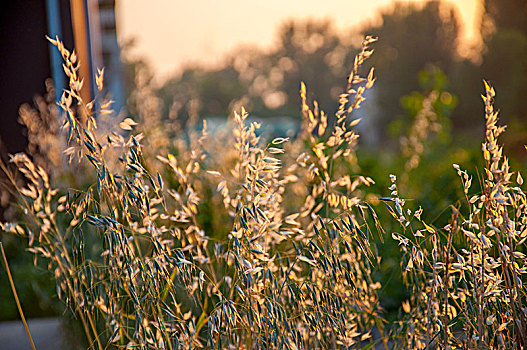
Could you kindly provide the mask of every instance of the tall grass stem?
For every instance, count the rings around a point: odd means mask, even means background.
[[[0,249],[2,253],[3,261],[4,261],[6,270],[12,291],[16,302],[19,313],[25,329],[28,338],[30,342],[31,346],[32,349],[35,350],[35,346],[31,335],[20,303],[15,287],[6,256],[4,251],[2,242],[0,242]]]

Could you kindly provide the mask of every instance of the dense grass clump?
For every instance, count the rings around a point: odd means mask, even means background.
[[[361,67],[373,51],[367,47],[376,39],[367,36],[356,58],[335,116],[327,116],[315,100],[310,99],[305,84],[301,84],[303,127],[297,139],[258,137],[259,123],[248,123],[246,110],[235,113],[228,129],[208,136],[205,122],[200,132],[189,129],[185,132],[173,121],[162,120],[157,99],[140,80],[134,96],[138,118],[111,122],[110,101],[82,101],[77,59],[58,39],[50,41],[59,48],[70,83],[59,102],[64,118],[61,130],[52,129],[56,144],[66,143],[61,171],[44,159],[34,161],[24,154],[12,155],[11,161],[25,178],[23,186],[2,162],[1,166],[19,195],[20,221],[0,224],[3,230],[29,238],[29,250],[47,261],[57,283],[58,296],[81,322],[89,348],[152,348],[156,349],[209,348],[301,349],[369,347],[400,348],[523,348],[527,343],[524,242],[527,238],[527,207],[521,174],[512,172],[497,139],[505,128],[498,125],[493,105],[494,89],[485,83],[486,136],[483,145],[484,168],[476,190],[470,174],[453,164],[461,180],[464,204],[452,206],[449,222],[433,225],[424,221],[422,207],[403,198],[395,175],[390,175],[390,197],[382,197],[370,189],[375,180],[360,173],[357,158],[357,115],[366,91],[374,85],[373,69],[361,77]],[[401,305],[400,318],[387,323],[380,297],[384,281],[378,278],[385,239],[397,241],[401,250],[401,271],[411,297]],[[411,132],[404,141],[404,183],[412,181],[408,174],[419,165],[427,135],[439,128],[432,106],[440,94],[433,90],[424,100]],[[390,217],[377,214],[373,206],[385,202]],[[99,70],[96,81],[102,91],[103,72]],[[384,230],[400,224],[393,234]]]

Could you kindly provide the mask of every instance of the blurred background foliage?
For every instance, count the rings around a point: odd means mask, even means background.
[[[488,79],[497,91],[496,106],[501,109],[500,118],[508,127],[503,139],[505,150],[515,168],[521,170],[526,169],[525,145],[527,136],[527,2],[523,0],[482,0],[484,9],[481,20],[482,45],[471,50],[470,58],[460,57],[460,25],[455,9],[444,2],[398,3],[380,13],[380,24],[368,25],[343,33],[337,31],[329,20],[295,20],[284,23],[280,29],[276,47],[266,51],[246,47],[232,53],[222,67],[213,69],[190,65],[179,75],[168,79],[160,86],[154,86],[149,66],[141,60],[127,61],[125,81],[128,99],[128,112],[133,119],[138,119],[136,81],[150,87],[160,112],[159,118],[180,125],[183,129],[196,122],[196,118],[226,117],[243,105],[255,117],[286,117],[301,121],[299,90],[300,81],[304,81],[328,116],[334,115],[349,71],[364,35],[374,35],[380,37],[369,64],[375,67],[376,84],[368,93],[364,106],[359,112],[363,118],[359,127],[361,145],[357,157],[362,174],[372,177],[376,182],[371,192],[376,194],[366,198],[375,205],[386,232],[390,233],[391,225],[398,225],[383,208],[377,197],[389,195],[389,173],[400,175],[400,195],[424,209],[423,217],[431,224],[447,214],[448,206],[464,196],[452,163],[461,164],[477,179],[476,167],[482,165],[481,144],[484,129],[483,106],[480,96],[483,90],[482,79]],[[44,265],[34,268],[31,255],[24,253],[24,243],[3,237],[10,262],[28,317],[56,314],[59,309],[55,303],[54,286]],[[386,251],[377,276],[383,282],[382,301],[389,314],[395,314],[407,295],[400,277],[400,258],[397,243],[387,239],[377,247]],[[422,150],[416,164],[410,165],[402,140],[409,140],[419,114],[427,100],[434,119],[419,143]],[[0,288],[0,320],[18,318],[9,288]],[[0,285],[5,285],[3,272],[0,278]]]
[[[279,31],[277,43],[271,50],[265,51],[250,47],[242,48],[232,53],[221,68],[213,69],[190,65],[178,76],[168,79],[157,91],[163,103],[164,115],[167,119],[171,111],[183,123],[188,120],[189,110],[198,106],[198,116],[227,116],[242,105],[258,117],[288,116],[300,119],[299,100],[299,82],[303,81],[310,86],[321,106],[330,115],[335,112],[338,96],[362,37],[367,34],[380,37],[370,64],[376,68],[377,84],[369,94],[362,127],[362,142],[369,147],[382,147],[396,143],[399,135],[389,134],[389,123],[401,119],[408,123],[411,115],[407,113],[401,97],[422,90],[419,74],[432,65],[440,69],[448,82],[448,91],[458,103],[450,116],[454,138],[470,143],[477,144],[483,128],[480,97],[483,79],[488,79],[498,90],[497,105],[501,107],[502,120],[509,125],[506,146],[521,158],[521,139],[525,132],[522,121],[527,115],[527,106],[524,102],[527,74],[527,58],[526,2],[519,0],[485,0],[481,23],[482,45],[472,48],[460,48],[460,22],[454,7],[445,2],[407,3],[396,3],[380,13],[380,24],[368,25],[343,33],[337,31],[329,20],[297,20],[283,23]],[[127,63],[134,67],[146,63],[135,61]],[[460,51],[470,52],[467,58],[460,55]]]

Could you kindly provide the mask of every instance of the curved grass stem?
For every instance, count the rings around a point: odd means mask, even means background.
[[[13,294],[16,302],[19,313],[25,329],[25,331],[30,342],[31,348],[35,350],[35,346],[31,335],[20,303],[15,287],[6,256],[4,251],[2,242],[0,242],[0,248],[8,277]]]

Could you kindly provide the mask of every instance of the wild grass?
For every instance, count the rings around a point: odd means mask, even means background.
[[[24,326],[25,331],[30,342],[31,348],[35,350],[35,346],[27,324],[16,290],[11,273],[7,259],[5,253],[2,242],[0,242],[0,250],[2,257],[3,262],[7,273],[10,285],[17,307],[20,317]]]
[[[158,102],[146,83],[139,82],[134,98],[138,121],[127,118],[114,123],[114,127],[97,128],[104,115],[112,115],[110,101],[82,101],[77,58],[58,39],[50,40],[61,52],[70,86],[59,99],[63,117],[61,128],[52,131],[57,143],[65,142],[64,159],[77,159],[81,164],[50,168],[50,159],[31,159],[25,154],[12,155],[11,161],[26,180],[22,184],[3,162],[0,166],[19,195],[20,221],[1,224],[2,230],[29,238],[29,251],[46,260],[56,281],[58,296],[81,323],[90,349],[123,348],[176,349],[183,348],[242,349],[395,348],[525,348],[527,341],[524,243],[527,238],[527,207],[521,174],[512,172],[497,140],[505,128],[497,125],[497,113],[493,108],[494,90],[486,83],[485,102],[486,133],[483,149],[485,164],[476,190],[468,173],[455,164],[465,196],[464,207],[452,206],[451,220],[439,228],[425,222],[418,204],[412,208],[398,189],[395,175],[391,175],[391,197],[381,197],[400,230],[386,234],[369,198],[380,198],[369,190],[375,180],[361,174],[356,157],[358,116],[366,91],[374,85],[373,69],[362,77],[363,64],[373,52],[368,46],[376,40],[368,36],[356,57],[335,116],[327,116],[302,83],[300,91],[303,128],[297,139],[277,138],[267,141],[258,136],[259,123],[248,123],[246,110],[235,112],[228,131],[210,136],[204,123],[201,132],[189,130],[185,134],[175,121],[162,121]],[[384,320],[379,293],[383,282],[374,278],[382,257],[382,239],[395,239],[401,247],[401,268],[412,297],[402,305],[402,317],[391,325]],[[430,107],[438,92],[432,92],[426,99],[406,142],[407,172],[418,165],[428,133],[438,128]],[[28,124],[44,118],[28,112],[23,118]],[[103,71],[97,71],[97,84],[102,91]]]
[[[396,177],[392,177],[392,193],[394,205],[388,207],[394,218],[400,222],[403,234],[393,233],[392,237],[398,241],[403,254],[401,266],[406,280],[413,292],[411,300],[403,306],[408,316],[399,323],[402,328],[409,330],[405,343],[410,347],[424,348],[432,345],[444,348],[524,348],[527,340],[525,332],[527,324],[525,301],[524,275],[527,271],[525,263],[524,243],[527,238],[525,194],[520,187],[523,183],[520,173],[513,174],[498,142],[498,137],[506,128],[498,125],[497,111],[493,108],[494,89],[485,82],[485,93],[482,97],[485,104],[486,136],[482,148],[485,167],[479,179],[480,187],[476,190],[472,184],[472,177],[457,164],[452,165],[459,175],[465,198],[465,208],[452,206],[451,220],[441,229],[430,226],[421,219],[422,210],[411,211],[405,208],[406,201],[400,198],[397,190]]]

